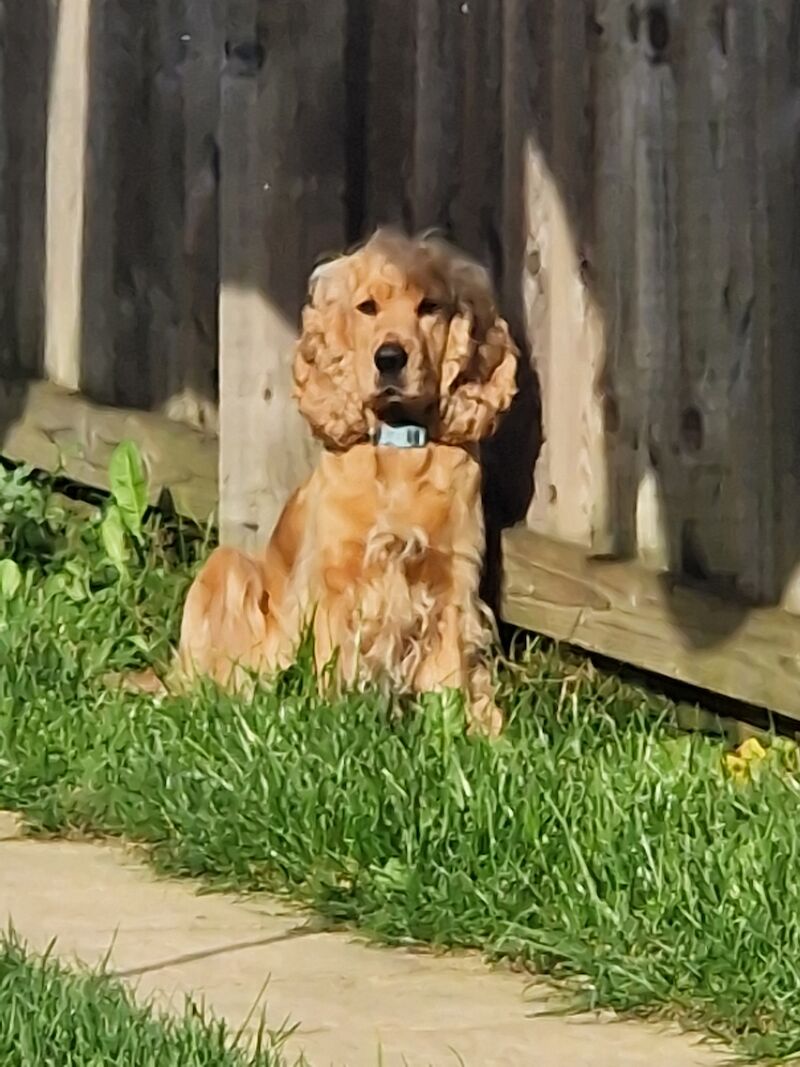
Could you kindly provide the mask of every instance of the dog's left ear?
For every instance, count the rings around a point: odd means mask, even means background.
[[[440,404],[440,438],[444,443],[461,444],[480,441],[494,433],[500,416],[509,408],[517,390],[517,371],[519,352],[506,322],[498,313],[488,275],[479,265],[462,262],[452,264],[452,285],[458,309],[451,323],[442,369]]]

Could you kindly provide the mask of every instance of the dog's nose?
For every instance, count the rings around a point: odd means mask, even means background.
[[[386,343],[379,346],[374,355],[374,363],[380,375],[385,376],[390,376],[399,374],[407,364],[408,354],[402,346],[396,343]]]

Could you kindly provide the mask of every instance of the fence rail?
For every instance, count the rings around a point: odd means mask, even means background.
[[[799,226],[800,1],[788,0],[325,0],[0,0],[0,426],[4,453],[99,483],[113,441],[131,432],[142,444],[156,490],[170,488],[181,507],[205,517],[218,499],[223,538],[249,547],[263,543],[286,496],[313,461],[314,447],[290,400],[288,355],[308,272],[318,254],[345,247],[380,222],[441,227],[493,269],[507,314],[525,350],[520,402],[486,457],[490,542],[506,526],[504,613],[509,620],[800,718],[800,287]]]

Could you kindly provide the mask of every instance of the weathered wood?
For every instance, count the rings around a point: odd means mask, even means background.
[[[459,172],[463,127],[460,104],[463,91],[462,22],[469,17],[469,5],[439,0],[424,0],[416,5],[414,127],[411,190],[415,230],[433,227],[450,228],[452,204],[457,191],[464,182],[465,175]]]
[[[8,172],[10,163],[9,154],[8,122],[9,106],[5,85],[6,81],[5,74],[8,60],[5,35],[0,36],[0,372],[5,375],[13,372],[13,359],[11,341],[12,310],[7,295],[9,285],[12,262],[10,223],[9,216],[12,205],[9,188]],[[5,0],[0,0],[0,30],[3,30],[7,15]]]
[[[503,616],[509,622],[671,678],[800,719],[800,620],[779,609],[752,607],[705,593],[666,576],[659,576],[635,562],[606,562],[589,560],[581,548],[561,544],[521,528],[506,532],[504,544],[506,571]],[[684,621],[680,627],[675,626],[675,617]]]
[[[525,0],[505,0],[502,6],[502,80],[501,84],[502,182],[500,204],[496,214],[502,239],[500,296],[503,311],[522,347],[529,379],[539,387],[546,370],[548,355],[546,296],[540,271],[541,257],[538,237],[546,231],[541,191],[544,153],[549,137],[546,63],[549,53],[548,46],[536,48],[537,39],[550,43],[547,31],[551,14],[550,2],[532,5]],[[483,451],[490,461],[499,453],[499,462],[488,463],[484,490],[495,495],[495,486],[512,464],[520,464],[517,448],[521,427],[508,418],[501,428],[501,438]],[[526,469],[528,456],[522,455],[524,491],[520,493],[513,484],[504,508],[512,522],[524,516],[531,498],[535,471]],[[536,481],[546,485],[547,451],[540,447],[535,473]],[[513,498],[519,495],[526,497],[521,502]],[[529,414],[522,411],[523,423]]]
[[[85,193],[86,211],[83,268],[83,322],[81,388],[91,397],[103,403],[123,403],[147,410],[153,401],[152,359],[148,343],[151,317],[153,226],[151,179],[163,162],[155,156],[155,146],[149,123],[148,55],[153,41],[154,5],[142,5],[136,0],[105,0],[91,5],[90,48],[90,108],[88,124],[88,164]]]
[[[188,49],[185,0],[172,0],[168,5],[159,0],[143,7],[141,17],[145,23],[146,45],[142,57],[146,102],[140,119],[146,127],[151,161],[142,191],[146,195],[141,209],[146,213],[150,232],[143,264],[148,280],[147,313],[142,336],[147,350],[147,368],[150,379],[150,401],[155,407],[166,403],[172,415],[185,415],[178,405],[168,406],[171,395],[180,393],[182,325],[187,279],[184,261],[184,154],[185,135],[183,65]]]
[[[415,27],[417,3],[410,0],[366,0],[363,11],[368,20],[368,79],[365,135],[367,140],[364,226],[368,230],[386,223],[414,227],[412,179],[415,109]]]
[[[7,426],[2,452],[6,458],[65,476],[87,485],[108,489],[108,463],[113,449],[122,439],[132,439],[139,445],[148,471],[151,503],[155,503],[164,489],[169,491],[179,513],[203,522],[214,514],[217,501],[218,444],[215,437],[175,423],[161,415],[100,405],[46,382],[23,383],[0,383],[0,425]]]
[[[345,148],[343,60],[345,16],[344,0],[333,0],[322,7],[310,0],[236,0],[229,5],[226,38],[227,59],[222,78],[221,145],[221,342],[220,357],[221,457],[220,461],[221,535],[224,542],[247,547],[263,546],[288,495],[309,470],[316,449],[291,397],[291,353],[308,275],[318,254],[344,244],[346,218],[344,198]]]
[[[44,368],[50,381],[76,390],[80,384],[83,338],[83,284],[86,171],[88,158],[89,72],[90,29],[92,5],[83,0],[61,0],[57,9],[50,81],[47,157],[46,264],[45,279],[46,305]]]
[[[630,336],[621,340],[623,356],[616,373],[618,382],[625,378],[621,425],[632,435],[622,446],[629,450],[622,480],[611,468],[608,477],[617,484],[625,513],[633,519],[633,546],[638,558],[656,570],[678,566],[681,539],[672,515],[680,496],[684,474],[675,464],[676,387],[681,380],[680,289],[678,186],[678,127],[673,42],[680,32],[680,4],[675,2],[658,11],[645,9],[624,18],[630,69],[625,94],[632,182],[633,259],[624,264],[621,280],[631,312]]]
[[[591,85],[593,219],[591,240],[584,268],[600,318],[603,347],[595,361],[592,389],[595,415],[600,418],[602,438],[592,455],[590,499],[584,504],[589,520],[589,544],[596,553],[626,556],[635,554],[637,548],[636,505],[639,473],[640,402],[636,369],[635,330],[636,240],[635,222],[637,206],[635,179],[637,166],[638,106],[642,88],[642,58],[638,50],[634,24],[639,5],[629,5],[619,0],[598,0],[589,28]],[[554,123],[558,124],[558,107],[554,101]],[[569,501],[570,491],[567,483],[563,493]]]
[[[225,6],[214,3],[187,3],[182,41],[185,48],[180,66],[183,89],[183,120],[185,131],[183,178],[184,189],[183,268],[185,273],[184,300],[180,322],[179,366],[173,370],[168,389],[168,414],[184,418],[190,424],[212,428],[218,425],[218,391],[217,358],[219,327],[218,303],[219,267],[219,69],[224,47]]]
[[[50,271],[47,284],[51,359],[72,364],[68,376],[56,370],[54,379],[104,401],[131,404],[145,409],[164,405],[172,417],[213,428],[216,422],[217,279],[217,157],[215,138],[218,114],[218,73],[222,43],[222,8],[218,4],[163,1],[143,6],[129,0],[71,4],[59,4],[50,131]]]
[[[768,0],[756,8],[756,27],[760,45],[757,101],[759,116],[756,153],[762,185],[761,227],[754,257],[760,296],[768,301],[769,342],[753,375],[760,379],[763,419],[754,432],[770,434],[772,466],[765,476],[769,479],[774,521],[770,539],[775,568],[774,583],[785,607],[800,614],[800,391],[800,300],[800,266],[796,238],[800,224],[800,111],[798,89],[800,82],[800,2],[796,0]],[[746,463],[747,440],[738,442],[739,462]],[[752,550],[760,556],[761,548],[758,544]],[[741,94],[747,91],[742,77]]]
[[[570,7],[554,3],[550,9],[546,27],[539,26],[540,81],[535,98],[533,124],[528,136],[529,169],[526,260],[532,285],[529,318],[530,343],[542,387],[543,446],[537,471],[537,483],[529,518],[531,526],[568,541],[590,544],[596,535],[598,507],[604,500],[604,448],[602,416],[595,391],[605,353],[602,315],[589,285],[593,155],[588,123],[591,103],[587,54],[587,19],[577,18]]]
[[[678,174],[677,232],[680,254],[681,301],[679,327],[681,358],[678,376],[671,376],[674,411],[672,484],[665,498],[666,522],[674,538],[673,564],[691,573],[715,575],[752,597],[775,597],[771,418],[769,409],[770,315],[764,251],[758,247],[766,234],[765,203],[758,142],[763,116],[755,87],[765,68],[757,5],[734,1],[722,8],[711,0],[683,4],[671,21],[670,36],[683,42],[674,65],[677,84],[676,116],[680,135],[673,157]]]
[[[45,241],[45,185],[51,30],[54,0],[30,0],[22,5],[13,5],[3,24],[4,63],[2,77],[4,98],[11,103],[4,113],[9,165],[3,168],[8,196],[6,221],[11,259],[3,287],[8,300],[9,319],[3,329],[4,338],[13,350],[12,366],[20,374],[40,374],[43,364]]]
[[[449,210],[453,233],[460,246],[491,268],[498,283],[502,284],[503,229],[502,223],[503,163],[502,87],[503,83],[503,0],[482,0],[478,4],[464,1],[457,7],[461,48],[460,63],[455,73],[458,80],[459,106],[454,119],[460,131],[460,151],[453,161],[457,174],[452,188],[453,200]],[[489,122],[487,116],[496,117]]]
[[[550,0],[533,4],[525,0],[508,0],[488,11],[481,4],[467,7],[484,21],[467,27],[467,77],[480,80],[486,109],[476,113],[478,91],[465,90],[465,130],[462,160],[468,174],[474,178],[473,144],[486,146],[484,184],[458,191],[454,211],[458,238],[476,242],[469,248],[494,270],[501,309],[523,351],[518,375],[519,395],[498,434],[481,450],[484,469],[484,496],[490,543],[500,527],[523,519],[532,496],[534,463],[541,444],[538,386],[534,368],[545,351],[537,346],[546,339],[542,326],[542,293],[536,273],[538,260],[537,240],[544,217],[537,212],[537,182],[548,131],[545,68],[548,61]],[[488,113],[500,116],[494,133],[474,134]],[[464,216],[471,202],[474,216],[476,187],[482,208],[470,226]],[[481,51],[482,41],[490,51],[486,56]]]
[[[217,379],[219,240],[218,198],[219,168],[217,137],[219,118],[219,68],[224,45],[224,5],[190,0],[159,0],[152,10],[151,41],[148,56],[149,116],[154,162],[148,187],[153,216],[149,328],[148,343],[155,401],[172,417],[191,425],[214,429],[217,425]]]
[[[416,3],[413,117],[413,146],[410,187],[414,228],[421,230],[432,226],[444,229],[457,244],[489,267],[499,281],[502,271],[502,159],[503,134],[502,111],[503,24],[501,0],[484,0],[480,3],[436,0]],[[487,121],[487,115],[498,116],[496,121]]]

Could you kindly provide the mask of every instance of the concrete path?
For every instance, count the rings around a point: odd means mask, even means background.
[[[456,1067],[666,1067],[709,1067],[723,1063],[723,1056],[689,1037],[650,1025],[586,1018],[546,1017],[543,990],[532,993],[523,976],[491,970],[475,957],[452,958],[369,947],[341,933],[323,932],[309,919],[269,899],[236,900],[219,894],[200,896],[190,883],[157,880],[118,846],[20,839],[12,819],[0,813],[0,923],[12,924],[33,949],[41,950],[56,937],[56,953],[94,965],[110,952],[109,969],[134,984],[141,995],[179,1007],[190,992],[238,1029],[254,1007],[265,1006],[269,1026],[278,1027],[286,1020],[299,1025],[287,1048],[290,1054],[305,1052],[311,1067],[378,1067],[380,1050],[384,1067]]]

